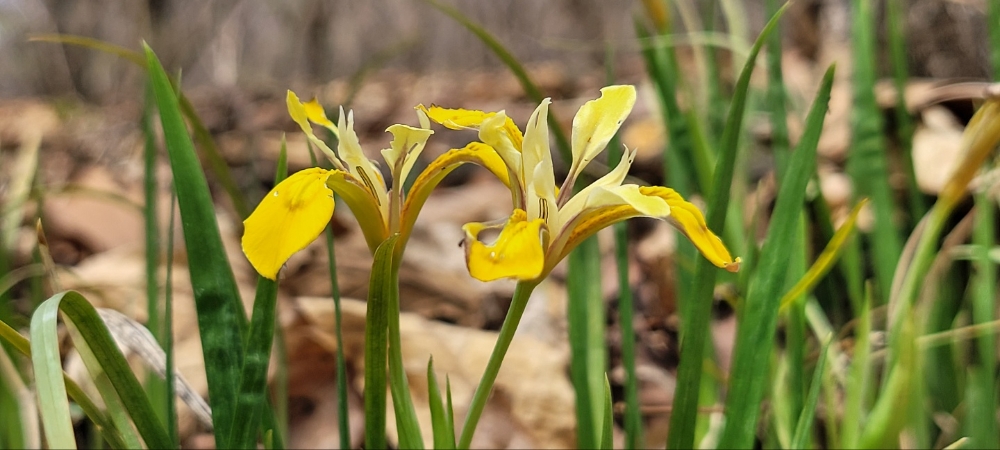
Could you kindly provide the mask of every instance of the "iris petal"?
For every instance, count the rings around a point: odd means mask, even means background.
[[[315,110],[319,106],[317,102],[314,106],[308,106],[302,102],[296,94],[288,89],[286,97],[286,105],[292,119],[298,124],[302,131],[306,134],[309,141],[318,147],[336,167],[341,168],[339,160],[331,148],[314,134],[310,122],[313,119],[319,119]],[[325,119],[325,112],[321,118]]]
[[[651,187],[641,187],[639,191],[646,195],[656,196],[667,202],[671,209],[670,215],[667,219],[672,225],[683,233],[709,261],[718,267],[723,268],[730,272],[738,272],[741,262],[740,258],[733,259],[721,239],[710,230],[700,210],[692,204],[683,199],[675,190],[664,187],[655,186]]]
[[[524,210],[516,209],[493,244],[487,245],[478,240],[479,233],[489,227],[480,223],[469,223],[462,228],[467,232],[466,244],[466,258],[470,275],[482,281],[489,281],[505,278],[513,278],[519,280],[532,280],[541,276],[545,267],[545,253],[541,239],[543,220],[539,219],[529,221]]]
[[[474,142],[461,149],[452,149],[433,160],[418,176],[414,182],[407,196],[403,209],[402,216],[404,221],[400,231],[405,235],[411,230],[417,214],[432,191],[440,182],[447,175],[464,163],[475,163],[489,170],[509,187],[509,174],[503,162],[494,150],[487,145],[478,142]]]
[[[485,112],[476,110],[454,109],[443,108],[433,105],[429,108],[419,105],[418,109],[425,112],[431,120],[453,130],[470,129],[478,129],[485,120],[498,114],[493,112]],[[523,136],[520,130],[511,118],[506,117],[503,126],[504,130],[509,136],[515,148],[521,149],[523,140]]]
[[[295,253],[304,248],[320,234],[330,220],[335,209],[331,191],[324,182],[335,172],[317,168],[312,168],[297,172],[277,185],[267,194],[254,211],[244,222],[245,231],[242,240],[242,247],[252,265],[262,276],[274,280],[281,266]]]
[[[573,159],[570,170],[569,176],[573,181],[586,165],[604,149],[631,111],[636,99],[636,92],[634,87],[629,85],[607,86],[601,90],[601,98],[589,101],[582,106],[574,118],[572,133],[572,153]]]

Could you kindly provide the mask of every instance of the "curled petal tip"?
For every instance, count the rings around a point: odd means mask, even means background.
[[[729,263],[724,263],[723,268],[731,273],[735,273],[739,271],[742,262],[740,257],[737,257],[733,262]]]

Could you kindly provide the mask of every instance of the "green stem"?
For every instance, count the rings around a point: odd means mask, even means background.
[[[506,353],[509,348],[531,293],[541,280],[534,281],[521,281],[516,286],[507,315],[503,323],[496,343],[480,382],[473,396],[460,438],[458,448],[466,449],[470,446],[473,435],[497,376]]]

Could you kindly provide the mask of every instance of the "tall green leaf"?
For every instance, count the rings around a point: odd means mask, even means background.
[[[241,349],[246,333],[246,319],[235,280],[222,243],[210,192],[180,111],[177,96],[163,68],[151,49],[144,45],[148,69],[160,117],[172,170],[188,257],[189,273],[194,294],[215,427],[216,444],[220,447],[227,447],[235,414],[237,386],[243,361]]]
[[[365,391],[364,395],[365,415],[365,447],[373,449],[386,448],[386,377],[387,363],[389,298],[394,284],[391,278],[393,269],[393,256],[398,235],[395,234],[377,247],[374,257],[369,287],[365,331]]]
[[[726,427],[720,442],[721,447],[735,448],[751,447],[769,367],[763,355],[768,355],[773,347],[780,300],[780,292],[786,281],[784,264],[788,255],[797,243],[789,239],[799,220],[807,183],[815,169],[817,146],[828,104],[833,81],[834,68],[830,67],[826,73],[806,121],[804,132],[790,160],[785,179],[779,189],[775,208],[762,251],[760,263],[754,282],[752,282],[738,327],[726,405]]]
[[[694,434],[698,411],[699,390],[692,387],[700,386],[706,345],[708,341],[711,301],[718,269],[704,258],[699,258],[696,266],[695,283],[691,298],[693,303],[686,324],[689,329],[683,336],[681,343],[681,358],[678,370],[678,384],[692,388],[678,390],[675,394],[668,438],[668,448],[690,448],[694,446]],[[709,200],[706,221],[711,230],[721,230],[725,225],[729,204],[730,184],[733,178],[750,79],[759,51],[787,7],[787,3],[770,20],[756,40],[738,78],[723,135],[720,141],[719,155],[713,175],[713,186]]]
[[[267,406],[267,373],[271,350],[273,345],[276,311],[277,283],[273,280],[259,276],[248,338],[245,348],[242,371],[237,396],[236,409],[228,443],[235,448],[253,448],[257,441],[258,431],[266,432],[270,430],[260,430],[261,410]]]

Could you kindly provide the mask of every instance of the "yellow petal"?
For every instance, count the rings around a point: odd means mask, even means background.
[[[320,105],[310,106],[305,105],[294,92],[288,89],[286,97],[286,105],[291,117],[299,126],[302,131],[306,134],[309,141],[318,147],[336,167],[341,168],[341,163],[331,148],[314,134],[309,120],[316,117],[315,109]],[[325,113],[322,118],[325,119]]]
[[[601,98],[589,101],[580,108],[573,121],[572,136],[572,153],[573,159],[569,174],[572,179],[595,157],[603,150],[629,114],[636,100],[636,92],[634,87],[629,85],[607,86],[601,90]]]
[[[482,281],[490,281],[503,278],[514,278],[518,280],[532,280],[542,276],[545,265],[545,254],[541,239],[543,221],[539,219],[528,221],[524,210],[516,209],[492,246],[478,241],[478,234],[489,226],[478,223],[466,224],[463,228],[467,234],[466,243],[466,256],[468,268],[471,276]]]
[[[418,213],[434,188],[453,170],[466,163],[473,163],[488,169],[506,185],[510,188],[510,182],[507,169],[504,163],[493,149],[484,143],[474,142],[461,149],[453,149],[443,154],[431,162],[418,176],[412,185],[405,201],[402,214],[403,220],[400,232],[404,235],[408,235],[417,217]]]
[[[324,182],[334,172],[318,168],[311,168],[297,172],[274,187],[262,200],[255,210],[244,222],[244,234],[242,238],[242,247],[251,264],[262,276],[274,280],[281,266],[289,259],[291,255],[304,248],[320,234],[331,218],[334,210],[334,204],[331,191]]]
[[[668,221],[685,235],[708,260],[718,267],[734,272],[738,271],[741,263],[741,258],[733,259],[722,241],[709,229],[703,216],[699,209],[685,200],[674,190],[658,186],[641,187],[640,191],[646,195],[656,196],[667,202],[671,209]]]
[[[354,129],[353,111],[346,114],[341,106],[338,124],[340,138],[338,144],[338,154],[349,172],[367,188],[378,205],[382,212],[383,217],[387,220],[389,209],[386,184],[379,169],[364,153],[360,145],[358,137]]]
[[[433,121],[453,130],[470,129],[479,129],[482,123],[487,119],[496,115],[498,113],[492,112],[485,112],[476,110],[454,109],[448,109],[433,105],[429,108],[422,105],[418,105],[418,109],[422,111]],[[503,127],[515,147],[520,150],[522,145],[523,135],[512,119],[506,116]]]
[[[549,99],[545,99],[534,112],[528,122],[521,156],[522,172],[524,179],[526,203],[525,204],[529,219],[542,218],[547,222],[549,229],[555,229],[559,225],[553,221],[557,218],[556,191],[552,159],[549,143],[549,137],[547,120],[548,114]]]
[[[390,167],[393,174],[394,184],[403,185],[413,165],[425,146],[426,142],[433,131],[428,129],[412,127],[395,123],[386,130],[394,135],[389,148],[382,150],[383,157]]]
[[[335,124],[327,118],[324,108],[319,103],[315,98],[310,101],[302,105],[309,120],[314,123],[329,129],[335,133],[337,132]]]

